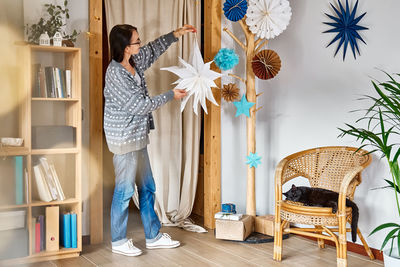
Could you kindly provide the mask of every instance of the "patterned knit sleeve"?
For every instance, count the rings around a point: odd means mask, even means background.
[[[113,106],[115,110],[123,110],[126,112],[136,115],[145,115],[157,109],[164,104],[171,100],[174,96],[174,92],[171,90],[165,93],[152,97],[148,96],[138,87],[132,86],[130,87],[126,81],[126,78],[124,78],[124,74],[116,70],[110,69],[110,71],[107,71],[106,78],[106,84],[104,92],[105,100],[109,105]]]
[[[150,67],[158,58],[161,55],[165,52],[172,43],[178,41],[173,34],[173,32],[169,32],[171,33],[166,34],[147,44],[140,48],[140,50],[138,54],[134,56],[134,60],[136,67],[141,69],[141,71],[144,71]]]

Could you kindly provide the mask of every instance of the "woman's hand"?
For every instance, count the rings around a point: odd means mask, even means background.
[[[177,99],[178,100],[186,96],[187,94],[186,90],[182,89],[173,89],[174,95],[174,99]]]
[[[195,27],[191,25],[186,24],[181,28],[179,28],[174,31],[173,34],[176,37],[174,38],[178,38],[187,33],[190,32],[196,33],[197,31]]]

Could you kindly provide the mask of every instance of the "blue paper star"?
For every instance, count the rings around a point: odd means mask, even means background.
[[[322,22],[325,24],[333,27],[333,28],[322,33],[337,33],[333,40],[327,45],[327,47],[334,43],[334,42],[339,41],[339,43],[334,55],[335,57],[343,44],[343,62],[346,55],[347,48],[349,44],[352,50],[354,58],[356,59],[356,55],[355,50],[360,54],[359,48],[357,43],[357,39],[361,40],[365,45],[366,43],[357,31],[366,30],[369,28],[357,25],[359,21],[363,18],[366,12],[356,18],[355,17],[357,10],[358,4],[358,0],[354,6],[351,12],[349,7],[348,0],[346,0],[346,9],[344,9],[340,1],[338,0],[340,11],[330,4],[334,10],[337,15],[337,17],[324,13],[335,22]]]
[[[251,153],[250,151],[250,155],[245,157],[247,158],[246,164],[249,164],[251,169],[251,167],[252,167],[256,167],[255,168],[260,164],[262,163],[260,161],[261,157],[257,155],[257,151],[256,153]]]
[[[248,117],[250,117],[249,109],[254,105],[256,103],[248,102],[245,96],[244,94],[241,99],[241,101],[236,101],[232,103],[236,106],[237,110],[235,117],[240,116],[238,115],[243,114],[247,116]]]

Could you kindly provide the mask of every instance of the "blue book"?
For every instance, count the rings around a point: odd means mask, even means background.
[[[71,214],[67,213],[68,214],[61,214],[61,220],[60,243],[63,247],[67,248],[71,248]]]
[[[23,203],[24,198],[23,193],[23,157],[21,156],[15,156],[15,179],[16,201],[16,205],[22,205]]]
[[[72,213],[71,216],[71,247],[73,248],[77,248],[77,215],[76,213]]]

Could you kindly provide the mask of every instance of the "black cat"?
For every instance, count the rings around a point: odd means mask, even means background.
[[[287,200],[296,202],[300,202],[307,206],[330,207],[332,208],[332,212],[336,214],[338,207],[338,200],[339,194],[333,191],[325,189],[318,188],[314,188],[301,186],[297,187],[293,184],[291,189],[285,193],[283,193]],[[346,206],[352,208],[352,220],[351,225],[352,241],[356,243],[357,237],[357,227],[359,215],[359,211],[357,205],[349,199],[346,199]]]

